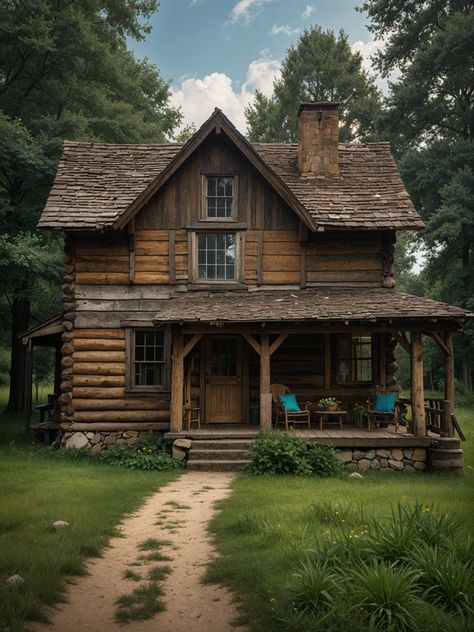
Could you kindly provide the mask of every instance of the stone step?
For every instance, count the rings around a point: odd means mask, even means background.
[[[231,461],[240,460],[248,460],[248,450],[220,449],[215,448],[210,450],[196,449],[193,447],[190,452],[189,455],[190,460],[205,460],[209,461],[214,460],[233,460]]]
[[[187,469],[197,471],[242,471],[249,462],[248,460],[198,460],[190,459],[187,463]]]
[[[213,440],[192,439],[192,449],[205,450],[246,450],[255,442],[250,439],[226,439],[221,440],[217,439]]]

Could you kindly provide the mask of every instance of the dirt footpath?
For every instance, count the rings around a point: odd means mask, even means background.
[[[124,520],[120,528],[123,537],[113,538],[103,557],[92,560],[88,566],[89,575],[79,578],[66,595],[67,602],[51,615],[51,624],[36,624],[30,627],[37,632],[112,632],[220,632],[245,630],[231,626],[238,613],[225,587],[201,584],[206,566],[216,553],[207,531],[207,525],[215,513],[215,502],[228,496],[233,475],[226,473],[186,472],[177,480],[166,485],[148,499],[138,511]],[[145,621],[132,621],[120,624],[115,621],[116,601],[119,596],[131,593],[138,583],[122,577],[125,571],[132,571],[143,575],[147,570],[161,564],[170,566],[172,571],[162,583],[166,610]],[[139,549],[139,545],[149,538],[167,541],[158,549],[169,561],[156,562],[138,559],[150,552]]]

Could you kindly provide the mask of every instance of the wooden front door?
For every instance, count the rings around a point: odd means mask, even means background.
[[[238,336],[211,336],[206,341],[205,372],[205,411],[204,422],[209,423],[242,423],[242,400],[242,383],[243,363],[242,338]]]

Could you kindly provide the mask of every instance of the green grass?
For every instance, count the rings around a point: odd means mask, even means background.
[[[392,504],[412,505],[417,501],[426,505],[438,506],[440,510],[465,521],[465,530],[474,534],[474,410],[461,407],[455,412],[468,440],[462,444],[465,457],[466,475],[462,478],[440,475],[367,472],[362,480],[348,480],[346,474],[336,478],[318,479],[291,477],[258,477],[247,475],[238,476],[233,485],[233,494],[218,505],[222,510],[211,523],[220,555],[210,568],[207,580],[228,585],[236,594],[242,605],[243,621],[249,623],[251,630],[273,630],[276,609],[285,598],[284,591],[289,578],[302,559],[335,528],[341,528],[345,515],[350,523],[355,509],[362,506],[366,516],[385,517],[390,515]],[[327,509],[336,502],[340,504],[338,514]]]
[[[115,614],[115,618],[118,623],[127,623],[134,620],[146,620],[151,618],[157,613],[165,610],[165,606],[162,600],[159,598],[163,596],[163,590],[160,584],[154,581],[150,581],[134,589],[130,594],[121,596],[116,602],[117,608]]]
[[[72,576],[84,574],[86,557],[98,555],[111,537],[116,534],[115,526],[124,515],[133,511],[142,504],[146,496],[177,476],[178,472],[152,472],[132,471],[89,461],[75,462],[43,458],[28,445],[0,446],[0,631],[16,632],[22,630],[27,619],[46,620],[46,607],[60,602],[68,581]],[[20,420],[0,418],[0,426],[8,442],[22,436]],[[8,587],[5,582],[8,577],[18,573],[26,580],[23,586]],[[59,518],[70,522],[70,528],[54,531],[50,525]]]

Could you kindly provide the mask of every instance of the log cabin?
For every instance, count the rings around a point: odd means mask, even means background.
[[[63,442],[97,452],[116,443],[131,442],[148,430],[165,431],[170,438],[192,440],[189,466],[213,467],[211,449],[221,439],[251,440],[258,431],[272,428],[272,384],[284,384],[302,402],[316,402],[325,396],[337,397],[344,412],[336,429],[317,427],[314,417],[305,431],[309,439],[331,443],[344,449],[346,459],[361,467],[424,470],[430,450],[440,453],[431,460],[446,470],[462,471],[461,451],[453,429],[453,335],[471,314],[460,308],[395,291],[394,248],[397,230],[418,230],[424,226],[402,183],[387,142],[340,144],[337,103],[302,103],[298,113],[299,142],[289,144],[250,144],[218,108],[185,144],[116,145],[66,142],[52,189],[38,228],[65,232],[63,314],[24,334],[25,345],[48,344],[55,335],[58,352],[57,384]],[[355,426],[354,406],[364,404],[376,388],[397,388],[395,349],[399,344],[411,357],[411,425],[396,432],[387,427],[370,430]],[[439,402],[424,400],[422,336],[432,337],[445,353],[445,398]],[[244,461],[242,451],[234,450],[227,460],[220,450],[213,466],[226,466],[228,460]],[[443,449],[449,453],[445,463],[441,463]]]

